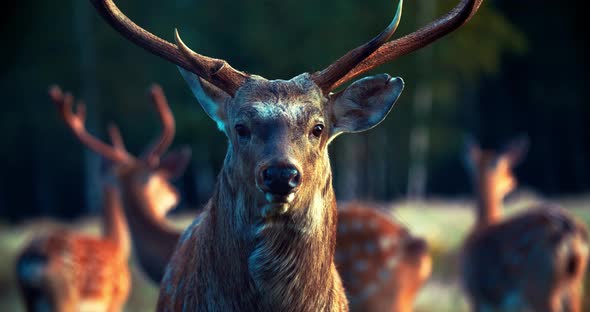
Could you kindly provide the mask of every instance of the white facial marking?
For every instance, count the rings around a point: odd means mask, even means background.
[[[150,175],[150,177],[145,187],[145,194],[150,202],[154,203],[153,207],[155,208],[154,213],[159,217],[164,217],[178,202],[178,195],[172,188],[165,178],[157,174]]]
[[[290,121],[295,121],[301,118],[305,110],[305,105],[301,104],[297,104],[285,105],[281,103],[257,103],[251,106],[257,111],[257,117],[264,119],[270,119],[285,118]]]

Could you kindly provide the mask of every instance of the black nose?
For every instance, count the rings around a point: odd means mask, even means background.
[[[262,175],[264,187],[270,192],[274,194],[281,195],[287,195],[293,191],[300,183],[300,173],[294,166],[290,165],[272,165],[262,170]]]

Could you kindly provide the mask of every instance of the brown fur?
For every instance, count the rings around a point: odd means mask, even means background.
[[[19,285],[28,311],[46,310],[57,311],[121,311],[129,293],[131,280],[128,264],[130,243],[125,221],[121,211],[120,202],[115,189],[108,187],[105,190],[105,200],[104,233],[102,238],[91,237],[67,230],[57,230],[46,235],[35,238],[23,251],[17,259],[17,270]]]
[[[166,152],[175,137],[175,122],[162,88],[155,83],[150,89],[151,98],[162,124],[162,129],[160,135],[141,157],[137,158],[126,150],[123,138],[115,124],[108,127],[112,145],[104,143],[87,132],[84,124],[85,120],[83,104],[79,102],[75,113],[73,109],[74,97],[68,93],[64,94],[58,86],[50,87],[50,95],[66,124],[81,143],[110,163],[107,172],[108,179],[115,182],[121,195],[125,214],[130,227],[135,249],[139,263],[149,277],[156,282],[160,281],[164,267],[168,262],[180,235],[167,224],[164,217],[178,202],[179,195],[170,181],[183,173],[190,159],[191,150],[187,148]]]
[[[343,206],[338,212],[339,219],[335,262],[342,278],[350,304],[351,311],[383,311],[408,312],[412,311],[415,298],[418,292],[431,273],[432,260],[429,254],[427,244],[423,239],[412,236],[405,227],[393,222],[392,218],[373,205],[365,203],[354,202]]]
[[[124,213],[128,221],[134,249],[139,264],[148,277],[154,282],[159,283],[163,274],[163,269],[169,261],[180,235],[171,225],[166,222],[165,216],[168,211],[175,206],[178,201],[178,194],[166,175],[160,170],[151,167],[142,162],[127,164],[120,164],[114,171],[123,200]],[[149,188],[150,182],[159,184]]]
[[[466,240],[463,248],[462,275],[465,289],[470,299],[474,311],[516,311],[581,312],[581,289],[588,259],[588,230],[584,224],[559,207],[545,205],[534,207],[519,215],[503,221],[501,219],[501,203],[504,196],[516,186],[516,181],[512,174],[512,168],[515,164],[515,158],[510,156],[510,150],[500,154],[489,151],[482,151],[476,147],[471,153],[478,196],[478,222]]]
[[[308,138],[307,130],[325,116],[321,91],[305,80],[263,82],[245,87],[238,92],[248,93],[237,97],[233,105],[227,105],[217,114],[226,116],[227,120],[243,120],[261,141],[253,140],[247,145],[240,142],[231,126],[224,129],[231,142],[226,159],[213,195],[202,215],[202,219],[186,229],[168,266],[161,288],[158,311],[200,310],[204,311],[347,311],[347,302],[333,260],[335,244],[336,208],[327,153],[328,132],[317,140]],[[261,165],[277,157],[296,163],[302,175],[301,187],[286,213],[272,213],[264,216],[265,198],[257,187],[253,174]],[[256,118],[252,103],[262,100],[272,109],[277,109],[272,118]],[[299,104],[304,109],[299,116],[289,115],[289,108]]]

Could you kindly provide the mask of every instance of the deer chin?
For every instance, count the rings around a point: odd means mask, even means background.
[[[261,214],[263,218],[267,218],[284,215],[288,211],[291,204],[295,198],[295,193],[290,193],[286,195],[281,195],[265,192],[265,198],[266,202],[262,208]]]

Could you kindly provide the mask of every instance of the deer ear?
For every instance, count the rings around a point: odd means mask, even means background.
[[[505,157],[508,161],[511,167],[513,167],[517,165],[523,160],[527,153],[530,145],[528,137],[524,135],[522,135],[510,141],[503,149],[501,157]]]
[[[341,133],[348,132],[361,132],[373,128],[385,118],[402,92],[404,85],[403,81],[400,77],[393,78],[386,74],[381,74],[358,80],[339,93],[333,96],[332,114],[334,124],[331,135],[335,136]]]
[[[224,104],[231,99],[231,96],[212,84],[202,79],[198,76],[180,67],[178,67],[181,74],[191,89],[193,94],[197,99],[209,117],[215,121],[219,129],[223,132],[225,132],[225,119]]]
[[[183,174],[187,167],[191,159],[192,152],[189,147],[182,147],[182,148],[173,150],[167,153],[161,160],[158,169],[167,179],[171,180],[179,177]]]

